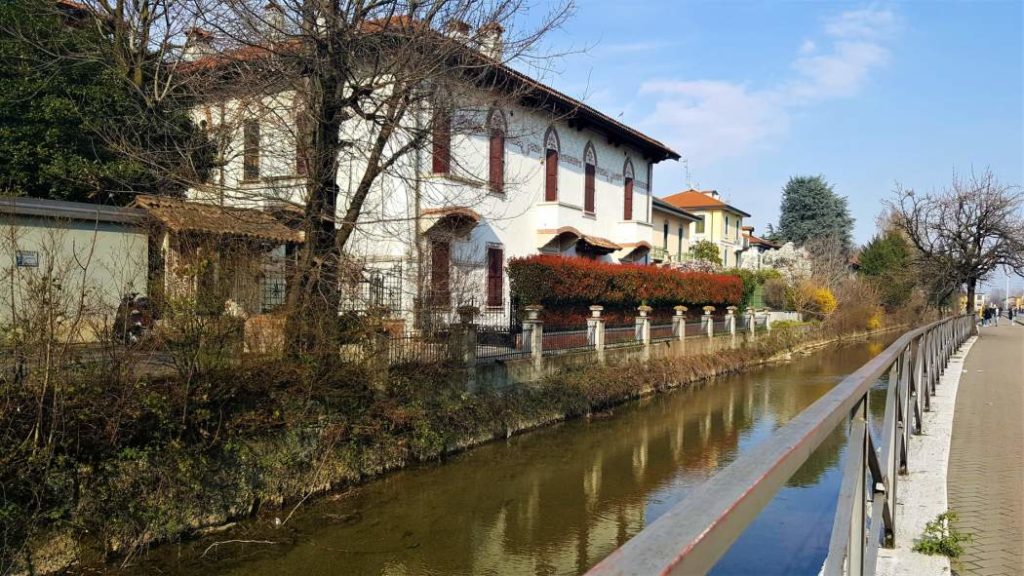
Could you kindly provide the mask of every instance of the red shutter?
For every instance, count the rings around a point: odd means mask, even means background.
[[[624,220],[632,220],[633,216],[633,178],[626,178],[624,188]]]
[[[596,167],[590,163],[585,166],[585,188],[584,211],[588,213],[594,213],[595,209],[595,189]]]
[[[505,139],[504,135],[500,130],[492,129],[490,137],[489,185],[492,192],[499,194],[503,194],[504,174]]]
[[[558,152],[553,149],[547,149],[546,158],[545,162],[546,166],[545,197],[545,201],[557,201],[558,196],[557,192],[558,178]]]
[[[432,147],[433,164],[432,169],[435,174],[448,174],[450,170],[451,121],[450,115],[447,110],[440,108],[435,111],[432,126]]]
[[[450,302],[450,246],[448,242],[440,241],[433,241],[431,249],[431,300],[434,305],[439,306],[447,306]]]
[[[488,251],[487,274],[487,306],[496,307],[502,306],[503,296],[503,248],[489,247]]]

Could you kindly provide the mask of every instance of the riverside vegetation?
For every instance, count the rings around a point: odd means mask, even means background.
[[[233,350],[225,345],[194,357],[208,356],[188,373],[146,377],[139,369],[139,351],[133,349],[66,363],[59,376],[62,381],[41,399],[28,388],[4,388],[3,479],[1,572],[22,569],[45,571],[96,554],[126,561],[152,543],[180,538],[201,529],[364,480],[413,463],[439,459],[458,450],[556,421],[588,415],[633,398],[758,365],[805,342],[839,336],[826,325],[782,325],[749,347],[644,364],[594,366],[561,373],[530,386],[465,393],[460,367],[437,364],[393,367],[386,387],[375,386],[367,364],[288,361],[250,356],[228,360]],[[217,325],[205,329],[224,338],[234,328]],[[43,428],[45,441],[30,441]]]

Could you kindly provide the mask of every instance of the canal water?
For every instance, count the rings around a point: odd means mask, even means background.
[[[704,386],[655,396],[618,408],[604,417],[568,422],[467,451],[442,464],[415,467],[299,508],[282,528],[274,528],[274,517],[251,520],[223,534],[154,550],[132,572],[153,574],[294,575],[576,575],[584,572],[687,495],[690,490],[743,453],[748,452],[890,343],[888,339],[847,345],[754,372],[721,378]],[[840,429],[809,459],[714,569],[713,574],[817,574],[826,554],[839,483],[846,434]],[[884,387],[871,398],[878,411],[884,402]]]

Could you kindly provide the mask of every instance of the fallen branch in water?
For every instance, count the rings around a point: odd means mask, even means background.
[[[254,544],[278,544],[281,542],[264,540],[237,540],[230,540],[214,542],[205,549],[201,556],[201,558],[205,557],[212,549],[220,545],[233,543]]]

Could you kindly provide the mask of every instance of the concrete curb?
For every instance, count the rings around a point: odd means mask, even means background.
[[[910,576],[951,574],[950,560],[944,556],[929,556],[911,551],[915,539],[921,536],[926,523],[948,509],[948,497],[946,485],[956,396],[966,357],[978,337],[974,335],[953,355],[932,399],[932,410],[924,414],[923,435],[912,435],[909,448],[908,474],[899,479],[896,510],[896,547],[892,549],[880,549],[876,574],[883,576]]]

